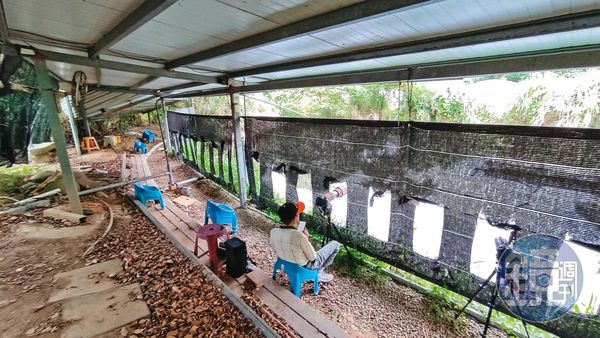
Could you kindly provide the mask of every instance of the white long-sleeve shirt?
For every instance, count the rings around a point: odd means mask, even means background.
[[[302,266],[306,265],[308,262],[316,259],[316,252],[309,240],[303,233],[294,228],[275,228],[270,231],[270,243],[277,256],[284,260],[298,264]]]

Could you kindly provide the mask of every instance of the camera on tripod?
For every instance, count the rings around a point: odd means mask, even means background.
[[[347,188],[338,186],[320,196],[317,197],[314,204],[317,210],[325,216],[326,216],[326,223],[323,235],[322,246],[323,246],[332,239],[332,231],[336,232],[337,237],[340,241],[351,259],[354,263],[354,257],[342,239],[342,236],[336,226],[332,222],[331,218],[332,208],[331,201],[341,197],[347,194]],[[324,180],[325,188],[329,189],[330,183],[335,182],[335,179],[328,177]]]
[[[498,237],[495,239],[496,253],[496,264],[488,278],[483,282],[475,293],[467,302],[460,311],[456,314],[455,319],[459,317],[477,296],[490,282],[494,276],[496,277],[494,282],[495,284],[488,305],[489,306],[483,331],[481,337],[486,337],[490,323],[492,312],[495,306],[499,291],[498,284],[507,283],[507,275],[512,273],[512,265],[515,259],[519,259],[520,255],[513,250],[513,245],[517,237],[518,231],[523,230],[518,225],[507,223],[496,223],[491,220],[486,218],[489,225],[511,231],[508,239]],[[527,337],[529,338],[529,334],[524,320],[521,318]]]
[[[315,201],[315,205],[319,211],[325,215],[330,215],[332,211],[332,207],[331,203],[334,199],[339,198],[347,194],[347,188],[341,187],[336,187],[331,191],[327,192],[322,196],[318,196]]]

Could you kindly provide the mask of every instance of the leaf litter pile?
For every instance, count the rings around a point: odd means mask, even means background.
[[[209,337],[249,337],[262,336],[257,328],[236,308],[228,300],[213,284],[204,277],[200,267],[196,267],[181,254],[156,228],[148,219],[137,210],[123,203],[121,216],[117,211],[116,221],[112,230],[89,257],[99,261],[121,258],[124,262],[124,271],[112,277],[123,283],[140,283],[143,293],[143,297],[151,311],[151,318],[139,320],[124,331],[125,336],[188,337],[202,336]]]

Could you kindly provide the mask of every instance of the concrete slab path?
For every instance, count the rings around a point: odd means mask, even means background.
[[[78,269],[60,273],[55,275],[54,280],[62,287],[51,295],[48,302],[51,303],[65,299],[94,293],[114,288],[118,286],[109,276],[122,271],[121,263],[120,259],[114,259],[112,260],[88,266]]]

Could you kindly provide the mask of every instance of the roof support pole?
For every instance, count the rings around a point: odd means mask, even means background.
[[[51,128],[51,133],[55,146],[58,159],[60,163],[62,178],[64,182],[69,202],[71,207],[71,211],[75,213],[82,214],[83,212],[80,200],[78,194],[77,184],[71,168],[66,148],[66,142],[63,129],[61,125],[53,88],[47,68],[45,60],[35,55],[34,60],[37,82],[42,94],[42,100],[46,108],[48,120]]]
[[[82,118],[86,134],[88,137],[92,135],[86,110],[85,105],[83,101],[79,102],[78,107],[79,114]]]
[[[64,98],[65,98],[67,102],[68,116],[74,144],[77,154],[77,155],[81,155],[80,144],[78,132],[76,124],[76,122],[72,105],[72,103],[69,96],[65,96]]]
[[[171,151],[171,140],[168,122],[168,113],[165,106],[165,100],[161,98],[161,106],[163,114],[164,135],[165,133],[166,137],[163,136],[163,140],[167,151]]]
[[[164,98],[159,98],[155,104],[155,110],[157,114],[157,122],[158,122],[162,140],[163,142],[163,148],[165,156],[165,160],[168,174],[169,174],[169,187],[171,188],[175,183],[173,179],[172,173],[169,161],[169,155],[168,150],[170,147],[170,135],[168,130],[167,117],[167,113],[165,107]],[[160,120],[160,115],[158,107],[158,101],[161,101],[161,107],[164,117],[165,127],[163,130],[162,122],[164,122]],[[169,147],[167,147],[167,143],[169,143]]]
[[[248,182],[245,157],[244,142],[242,138],[241,123],[239,100],[239,95],[230,91],[229,95],[230,99],[234,132],[234,137],[236,156],[239,186],[240,207],[245,208],[247,203],[246,188]]]

